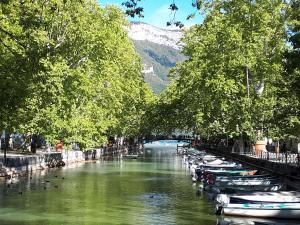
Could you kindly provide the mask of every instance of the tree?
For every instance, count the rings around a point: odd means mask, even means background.
[[[277,85],[280,87],[278,107],[281,109],[276,112],[275,120],[280,128],[281,136],[288,137],[295,137],[299,136],[300,132],[300,109],[299,111],[300,103],[300,37],[300,5],[299,1],[290,1],[290,6],[287,12],[287,20],[288,28],[287,32],[291,46],[286,50],[285,55],[284,65],[285,69],[283,74],[284,78],[282,82]]]
[[[148,87],[142,81],[140,59],[136,54],[132,43],[128,38],[124,28],[127,24],[121,11],[114,7],[101,8],[94,0],[75,1],[63,0],[45,0],[41,1],[9,1],[1,3],[0,42],[1,61],[0,63],[1,89],[0,99],[4,106],[1,110],[0,127],[24,133],[34,133],[44,135],[49,142],[53,143],[62,138],[68,143],[75,141],[80,142],[84,149],[102,144],[106,139],[108,134],[113,130],[113,135],[122,134],[133,134],[132,130],[139,130],[139,115],[143,109],[141,105],[145,100],[143,94]],[[115,130],[124,130],[119,133]]]
[[[271,133],[273,121],[274,107],[276,103],[276,95],[278,91],[276,84],[282,77],[282,55],[285,45],[284,14],[282,13],[287,7],[283,1],[274,0],[264,1],[230,1],[225,0],[221,1],[201,1],[201,9],[205,15],[203,24],[192,27],[186,34],[184,52],[189,59],[177,66],[173,73],[175,78],[176,93],[171,94],[170,98],[174,99],[173,95],[178,95],[178,100],[188,102],[186,106],[190,112],[194,112],[193,121],[190,125],[201,129],[201,133],[237,135],[244,133],[249,136],[253,136],[257,130],[269,128]],[[247,90],[247,76],[248,74],[251,88]],[[254,85],[260,87],[255,90]]]
[[[144,12],[144,8],[138,5],[142,1],[140,0],[130,0],[122,3],[122,5],[126,7],[125,14],[133,18],[137,16],[138,17],[144,17],[143,12]],[[183,22],[176,19],[176,14],[179,9],[177,5],[175,0],[171,1],[170,2],[169,8],[170,12],[170,15],[172,15],[172,17],[170,21],[166,21],[166,25],[169,26],[174,25],[180,29],[184,27],[184,23]],[[191,0],[191,5],[197,9],[198,10],[200,10],[202,0]],[[186,20],[189,20],[195,17],[196,13],[194,12],[190,13],[192,14],[187,15]]]

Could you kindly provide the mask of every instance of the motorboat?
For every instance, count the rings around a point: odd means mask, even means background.
[[[237,186],[244,186],[263,185],[270,185],[275,183],[279,183],[279,179],[278,178],[270,177],[262,179],[244,179],[238,178],[240,179],[234,179],[234,176],[232,179],[224,180],[218,180],[213,183],[213,185],[218,187]]]
[[[296,191],[280,191],[278,192],[255,192],[244,194],[219,194],[216,198],[217,205],[218,204],[239,203],[300,203],[300,192]]]
[[[206,190],[208,190],[215,193],[232,193],[245,192],[264,191],[279,191],[285,188],[287,186],[281,183],[273,183],[275,184],[256,185],[240,185],[222,186],[215,186],[211,185],[206,187]]]
[[[218,209],[219,213],[223,213],[225,215],[237,216],[254,217],[272,218],[293,219],[300,219],[300,203],[271,203],[251,204],[247,203],[241,204],[235,204],[229,203],[219,207]]]

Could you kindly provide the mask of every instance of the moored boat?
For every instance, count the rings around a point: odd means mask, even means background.
[[[199,178],[207,178],[205,177],[209,174],[212,174],[216,176],[227,175],[237,176],[238,175],[252,175],[257,172],[257,170],[252,174],[248,174],[244,172],[249,172],[249,170],[247,169],[243,169],[241,166],[234,163],[230,163],[232,164],[225,164],[210,166],[201,166],[196,168],[195,171]]]
[[[265,174],[261,175],[252,175],[236,176],[215,176],[213,177],[214,181],[225,181],[234,180],[232,179],[237,180],[262,180],[271,178],[272,177],[268,174]]]
[[[225,193],[232,193],[246,192],[263,191],[279,191],[286,187],[284,186],[286,185],[279,183],[275,183],[277,184],[265,185],[253,185],[249,186],[245,185],[238,185],[222,187],[218,187],[211,185],[205,187],[205,190],[207,190],[211,192],[216,194]]]
[[[217,205],[218,204],[239,203],[260,203],[258,204],[265,203],[300,203],[300,192],[296,191],[281,191],[279,192],[254,192],[246,194],[234,194],[230,195],[226,194],[219,194],[216,198]]]
[[[227,169],[221,168],[223,169],[208,169],[204,171],[204,174],[209,175],[207,174],[218,175],[232,175],[230,176],[239,175],[253,175],[258,171],[254,169],[245,169],[239,168]]]
[[[218,210],[221,211],[226,215],[238,216],[255,217],[273,218],[294,219],[299,219],[300,217],[300,203],[280,203],[258,204],[230,204],[230,203],[223,206],[222,207],[222,208]]]
[[[219,187],[224,186],[222,187],[231,186],[245,186],[262,185],[269,185],[277,183],[279,183],[279,179],[270,177],[271,178],[259,179],[234,179],[234,178],[227,180],[222,180],[216,181],[212,184],[215,186]]]

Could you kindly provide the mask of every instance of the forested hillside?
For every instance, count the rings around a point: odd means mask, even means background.
[[[160,93],[165,89],[169,82],[168,76],[170,68],[174,67],[177,63],[184,60],[185,58],[181,52],[180,40],[183,34],[183,30],[169,30],[155,27],[148,24],[136,22],[132,22],[130,26],[129,33],[129,37],[133,40],[137,53],[141,56],[142,64],[144,64],[148,67],[153,66],[154,70],[154,74],[144,74],[145,81],[151,85],[152,89],[155,93]]]
[[[152,65],[154,69],[155,76],[150,75],[146,74],[145,79],[151,86],[155,93],[159,93],[165,89],[169,82],[168,76],[170,69],[175,66],[177,62],[183,61],[185,58],[180,52],[180,51],[170,47],[163,45],[156,44],[149,41],[134,41],[134,43],[136,50],[142,58],[142,63],[148,65]]]

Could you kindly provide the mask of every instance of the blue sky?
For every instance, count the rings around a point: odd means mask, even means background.
[[[170,15],[169,5],[174,1],[170,0],[142,0],[140,3],[141,6],[144,7],[144,18],[139,18],[137,17],[132,19],[128,17],[131,21],[139,21],[151,24],[159,27],[166,28],[166,22],[170,20],[171,16]],[[192,0],[177,0],[176,3],[179,9],[176,15],[176,19],[184,23],[187,27],[201,22],[201,17],[197,11],[192,6]],[[99,4],[103,6],[110,4],[118,5],[122,8],[121,4],[126,0],[98,0]],[[185,17],[194,12],[196,12],[196,16],[194,19],[187,21]]]

